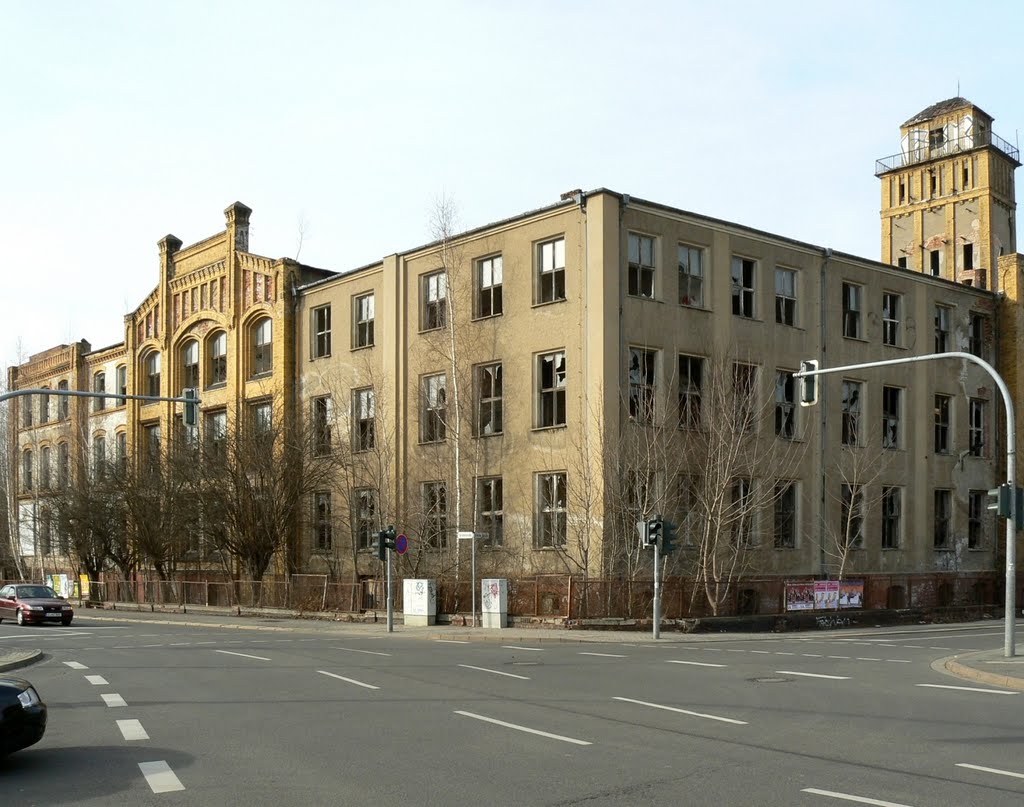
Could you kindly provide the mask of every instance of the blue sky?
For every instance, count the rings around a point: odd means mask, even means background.
[[[223,209],[237,199],[253,208],[250,249],[271,257],[295,257],[302,231],[300,261],[337,270],[352,268],[428,241],[430,209],[442,194],[454,198],[462,225],[472,227],[551,203],[566,189],[603,187],[869,257],[879,257],[879,190],[873,160],[899,150],[898,124],[926,106],[960,92],[995,117],[995,132],[1014,144],[1024,122],[1018,45],[1024,14],[1021,3],[798,2],[359,2],[65,2],[0,4],[0,155],[0,238],[4,255],[0,364],[56,345],[85,337],[97,348],[123,340],[123,317],[157,284],[159,239],[171,232],[189,244],[223,229]]]

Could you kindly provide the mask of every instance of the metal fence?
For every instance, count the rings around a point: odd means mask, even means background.
[[[384,580],[366,579],[355,582],[333,582],[325,574],[301,574],[258,581],[228,579],[224,576],[188,574],[170,581],[142,577],[129,581],[110,576],[89,583],[88,601],[187,607],[271,608],[303,612],[360,613],[383,610],[387,605]],[[566,575],[545,575],[508,580],[508,607],[510,616],[553,620],[650,619],[654,592],[653,580],[583,580]],[[1003,600],[1002,576],[994,572],[965,574],[863,575],[865,609],[921,609],[955,607],[996,606]],[[732,585],[716,610],[719,616],[753,614],[768,615],[785,613],[785,578],[747,578]],[[701,583],[689,579],[669,578],[662,583],[662,617],[667,620],[705,617],[713,614]],[[471,580],[437,579],[437,613],[447,615],[470,614],[473,596]],[[402,579],[394,581],[394,609],[402,611]]]

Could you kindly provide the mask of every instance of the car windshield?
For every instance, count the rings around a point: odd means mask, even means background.
[[[16,596],[19,598],[56,598],[57,596],[54,590],[47,586],[19,586],[16,590]]]

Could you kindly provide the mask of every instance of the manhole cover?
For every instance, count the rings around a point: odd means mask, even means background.
[[[757,677],[750,679],[752,682],[763,683],[778,683],[787,682],[790,680],[783,677]]]

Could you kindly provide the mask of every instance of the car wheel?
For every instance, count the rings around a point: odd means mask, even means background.
[[[64,617],[66,618],[62,618],[62,625],[65,626],[70,626],[72,623],[72,618],[70,617]]]
[[[16,612],[16,621],[19,626],[21,626],[25,624],[23,612],[19,608]]]

